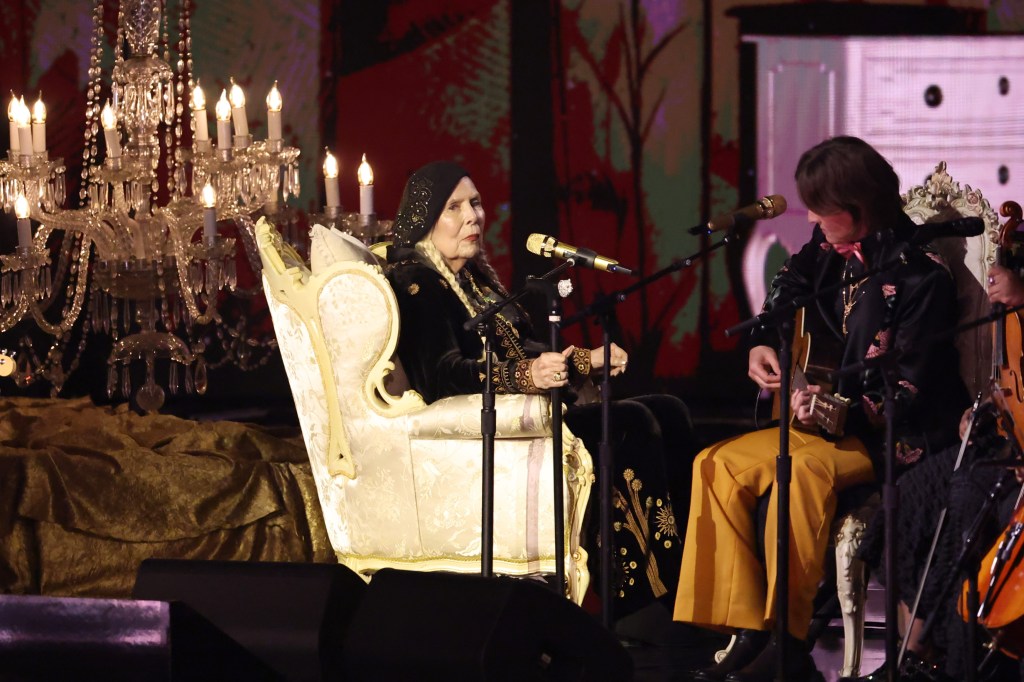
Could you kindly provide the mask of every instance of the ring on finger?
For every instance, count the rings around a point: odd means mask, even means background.
[[[553,377],[555,381],[561,381],[562,377],[561,372],[556,371],[555,373],[554,371]]]

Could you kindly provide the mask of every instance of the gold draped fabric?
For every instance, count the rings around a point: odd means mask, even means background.
[[[231,421],[197,422],[164,415],[141,416],[124,407],[98,408],[88,400],[0,398],[0,592],[64,596],[129,597],[140,562],[148,557],[227,560],[335,562],[301,435],[278,435],[275,431]]]

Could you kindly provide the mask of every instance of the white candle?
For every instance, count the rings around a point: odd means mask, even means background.
[[[33,146],[31,126],[31,114],[22,96],[19,101],[18,107],[16,111],[16,119],[18,127],[18,132],[20,152],[21,156],[29,156],[32,154]]]
[[[20,148],[16,116],[19,104],[16,96],[12,93],[11,100],[8,107],[9,128],[10,146],[11,151],[16,153],[20,151]]]
[[[208,132],[208,126],[205,95],[197,80],[196,84],[192,92],[191,105],[195,130],[195,137],[196,141],[206,141],[209,139]]]
[[[232,84],[229,95],[232,116],[234,127],[235,135],[240,136],[246,136],[249,134],[245,109],[245,97],[241,88],[232,80]]]
[[[121,149],[120,140],[117,128],[116,116],[108,100],[105,104],[100,116],[107,148],[107,154],[109,158],[114,159],[119,158],[121,154]]]
[[[17,219],[18,246],[22,247],[30,247],[32,238],[29,214],[30,216],[29,204],[24,194],[19,194],[15,202],[14,208]]]
[[[209,181],[203,187],[201,194],[201,202],[204,208],[204,241],[208,244],[215,242],[216,234],[216,196],[215,191]]]
[[[275,82],[266,99],[267,109],[268,140],[274,141],[282,139],[282,131],[281,112],[283,105],[283,100]]]
[[[32,114],[32,126],[33,152],[39,154],[46,152],[46,127],[45,123],[46,117],[46,109],[41,97],[41,92],[39,97],[33,107]]]
[[[359,187],[360,207],[359,211],[361,215],[372,215],[374,211],[373,186],[374,179],[372,170],[366,159],[365,152],[357,171]]]
[[[328,150],[326,156],[323,166],[325,181],[326,205],[329,208],[336,208],[340,207],[339,191],[338,184],[339,166],[335,157]]]
[[[215,107],[215,114],[217,121],[217,135],[218,149],[222,150],[231,149],[232,145],[231,134],[231,108],[227,98],[226,91],[222,90],[222,94]]]

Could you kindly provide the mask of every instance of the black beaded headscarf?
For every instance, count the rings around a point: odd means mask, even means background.
[[[436,161],[423,166],[412,174],[405,187],[393,228],[393,243],[396,248],[411,248],[432,230],[449,197],[463,177],[468,177],[468,172],[459,164],[449,161]]]

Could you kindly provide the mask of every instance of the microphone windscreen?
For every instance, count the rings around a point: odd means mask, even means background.
[[[545,240],[551,239],[547,236],[539,233],[533,233],[529,235],[526,243],[526,247],[529,252],[539,255],[548,255],[543,253]]]
[[[771,218],[776,217],[786,212],[787,208],[787,202],[784,196],[780,195],[769,195],[764,198],[764,202],[769,210],[765,214],[764,218]]]

